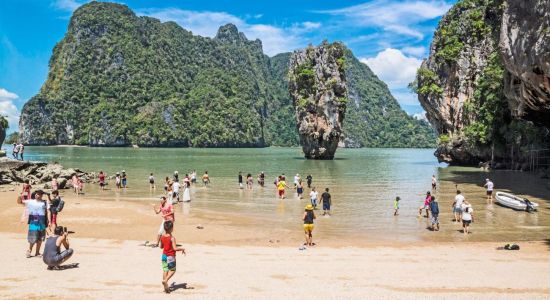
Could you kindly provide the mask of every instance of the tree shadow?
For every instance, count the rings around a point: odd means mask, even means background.
[[[195,288],[187,285],[189,284],[185,283],[175,284],[175,282],[170,286],[170,289],[171,291],[175,291],[179,289],[193,289]]]
[[[451,177],[450,180],[454,182],[460,186],[460,184],[473,184],[479,186],[481,189],[485,182],[485,178],[491,178],[494,183],[497,190],[502,190],[509,191],[516,194],[525,195],[542,199],[546,201],[550,202],[550,191],[547,186],[546,179],[541,179],[540,177],[533,173],[514,171],[507,171],[499,170],[488,172],[474,172],[470,171],[450,170]]]

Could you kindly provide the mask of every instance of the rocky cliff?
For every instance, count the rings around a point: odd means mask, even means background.
[[[1,147],[6,137],[6,131],[8,126],[8,122],[6,118],[2,116],[0,116],[0,147]],[[0,150],[1,152],[1,148]]]
[[[506,78],[511,78],[513,68],[517,68],[507,55],[502,55],[502,36],[516,36],[503,33],[507,31],[501,29],[507,22],[510,7],[522,1],[482,0],[463,0],[457,2],[441,20],[436,31],[431,45],[429,58],[423,62],[417,74],[417,84],[416,89],[420,102],[427,112],[427,117],[439,134],[439,145],[435,154],[439,160],[455,164],[475,165],[487,161],[507,163],[525,159],[526,151],[532,148],[545,147],[548,142],[548,130],[525,121],[513,117],[522,115],[510,103],[526,101],[506,93],[514,100],[507,100],[504,94]],[[539,39],[538,33],[533,31],[522,33],[516,31],[516,35],[531,34],[524,39]],[[522,15],[522,24],[529,23],[530,15]],[[542,62],[535,52],[530,60]],[[523,76],[528,84],[541,85]],[[516,84],[521,84],[519,80],[511,80]],[[542,95],[541,99],[548,99],[548,95]],[[515,58],[519,53],[509,56]]]
[[[261,41],[248,39],[231,24],[221,27],[214,38],[196,36],[172,22],[163,23],[153,18],[136,16],[127,6],[103,2],[90,2],[77,9],[71,17],[66,35],[55,47],[50,62],[48,76],[39,93],[28,101],[23,108],[20,120],[20,136],[24,143],[37,145],[70,144],[101,146],[124,146],[135,144],[142,146],[257,147],[272,145],[298,145],[298,137],[291,98],[288,92],[286,77],[290,54],[284,53],[271,58],[263,54]],[[399,107],[382,82],[364,65],[356,68],[354,84],[359,91],[353,117],[345,125],[346,133],[355,145],[381,147],[430,147],[435,140],[427,125],[412,120]],[[396,117],[376,119],[369,114],[383,111]],[[400,137],[404,131],[419,138],[401,142]],[[364,130],[378,125],[381,120],[385,130]]]
[[[508,98],[511,111],[514,116],[528,120],[550,128],[550,1],[532,0],[507,1],[504,9],[502,23],[500,39],[500,49],[506,71],[504,80],[505,86],[505,94]]]
[[[344,66],[345,60],[344,46],[339,43],[330,44],[324,41],[319,47],[310,46],[303,50],[294,52],[290,60],[289,79],[289,90],[294,102],[297,127],[301,143],[305,157],[309,159],[333,159],[342,135],[342,125],[349,96],[348,92]]]

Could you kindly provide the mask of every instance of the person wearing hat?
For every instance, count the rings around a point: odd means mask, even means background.
[[[179,182],[179,175],[178,171],[174,171],[173,180],[175,182]]]
[[[160,200],[160,205],[158,209],[156,208],[154,204],[153,205],[154,210],[156,214],[162,214],[163,219],[159,229],[157,240],[157,242],[154,246],[154,247],[158,246],[161,237],[165,232],[164,225],[166,221],[170,221],[173,222],[175,221],[173,208],[172,204],[168,202],[166,197],[161,195]]]
[[[121,182],[122,188],[126,189],[127,183],[127,176],[125,170],[122,170]]]
[[[423,216],[422,215],[422,210],[425,209],[426,213],[426,218],[429,218],[429,206],[431,199],[431,192],[429,191],[427,191],[423,206],[422,205],[419,209],[419,217]]]
[[[304,245],[309,246],[313,246],[316,244],[312,242],[312,232],[314,228],[314,220],[316,217],[313,210],[313,205],[309,204],[307,205],[306,205],[304,213],[302,218],[304,223],[303,225],[305,234],[305,241]]]
[[[28,230],[27,239],[29,243],[29,248],[26,253],[26,257],[30,258],[34,246],[36,243],[35,256],[40,256],[40,248],[42,243],[45,239],[46,228],[48,227],[48,206],[46,202],[43,198],[44,192],[41,190],[37,190],[32,194],[30,199],[23,200],[21,196],[17,196],[17,204],[25,205],[28,213]],[[49,201],[51,201],[49,193],[47,194]]]

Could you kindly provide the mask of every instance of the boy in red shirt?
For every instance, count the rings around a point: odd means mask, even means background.
[[[185,249],[177,246],[176,239],[172,236],[173,226],[173,221],[164,221],[164,229],[165,233],[161,236],[160,241],[160,245],[163,250],[163,253],[161,257],[162,262],[163,274],[163,278],[162,282],[164,289],[165,293],[170,293],[171,291],[169,287],[168,282],[173,275],[175,274],[176,270],[176,252],[181,251],[185,256]]]

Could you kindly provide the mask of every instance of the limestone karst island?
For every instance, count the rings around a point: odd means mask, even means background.
[[[1,244],[0,299],[163,299],[172,298],[201,299],[550,299],[550,274],[550,0],[378,0],[316,1],[8,0],[0,2],[0,236]]]

